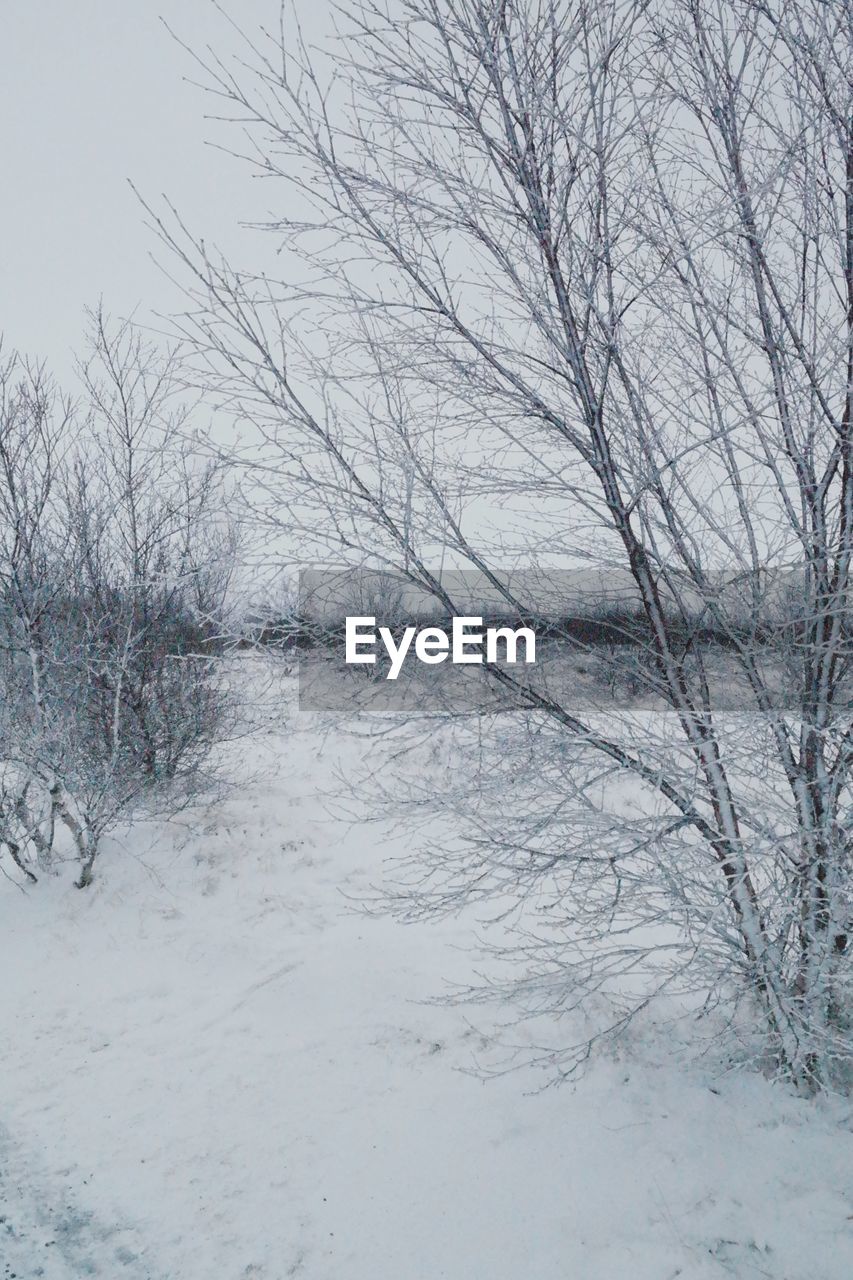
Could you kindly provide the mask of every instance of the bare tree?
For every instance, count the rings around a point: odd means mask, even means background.
[[[78,405],[62,399],[42,371],[11,357],[0,379],[0,605],[3,629],[4,747],[0,757],[0,840],[31,882],[34,863],[48,870],[55,860],[54,834],[60,827],[72,841],[81,887],[89,883],[103,834],[141,805],[175,811],[205,776],[211,750],[233,727],[234,698],[220,670],[235,542],[219,473],[173,436],[184,419],[174,405],[179,387],[175,357],[153,351],[129,324],[111,326],[100,312],[93,314],[90,357],[82,367],[85,396]]]
[[[50,864],[56,814],[63,808],[62,779],[49,762],[56,754],[58,730],[50,695],[51,627],[65,586],[58,549],[66,542],[57,495],[73,432],[75,413],[70,400],[61,398],[43,367],[26,363],[12,353],[0,371],[0,599],[3,631],[4,722],[2,772],[2,841],[31,882],[37,878],[26,865],[26,849],[33,848],[42,867]],[[47,805],[32,805],[32,793],[41,790]]]
[[[227,640],[227,614],[238,539],[229,513],[221,466],[203,460],[185,436],[190,411],[180,396],[179,362],[175,353],[160,356],[129,323],[111,326],[100,310],[91,316],[91,353],[81,372],[92,408],[89,447],[76,460],[70,503],[72,528],[79,530],[80,593],[88,619],[108,619],[108,630],[101,627],[99,643],[109,649],[124,648],[128,656],[120,667],[120,699],[132,723],[142,773],[153,779],[172,779],[198,752],[205,753],[221,727],[219,694],[206,669]],[[101,685],[101,718],[106,736],[112,735],[112,705],[119,691],[106,674]]]
[[[850,1064],[850,573],[853,536],[853,9],[850,0],[356,0],[340,9],[344,54],[311,56],[287,8],[278,35],[260,35],[233,68],[211,58],[201,65],[222,117],[239,120],[276,212],[265,224],[288,267],[284,281],[238,273],[213,257],[177,221],[151,213],[161,235],[189,270],[193,303],[184,322],[205,380],[257,430],[239,462],[253,468],[260,516],[313,554],[395,568],[454,608],[434,567],[442,555],[481,571],[520,613],[531,608],[501,584],[507,562],[594,563],[629,573],[645,620],[649,675],[666,709],[639,726],[635,715],[586,716],[570,696],[517,687],[511,672],[494,673],[549,747],[548,766],[500,793],[499,817],[475,805],[473,840],[436,858],[426,905],[449,907],[469,895],[548,885],[568,928],[568,952],[546,948],[546,979],[564,1002],[612,987],[639,967],[656,975],[649,990],[695,985],[745,993],[781,1067],[804,1091],[838,1084]],[[787,697],[780,699],[778,631],[771,623],[780,585],[795,582],[801,607]],[[695,635],[709,625],[723,641],[744,696],[733,711]],[[484,759],[484,778],[505,774],[497,748]],[[627,998],[614,1028],[644,1001]],[[632,779],[632,806],[615,802]]]

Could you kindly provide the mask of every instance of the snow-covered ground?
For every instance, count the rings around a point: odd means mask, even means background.
[[[464,1008],[424,1003],[473,971],[471,917],[415,925],[364,916],[350,905],[407,838],[332,816],[319,798],[365,749],[362,742],[322,735],[306,724],[233,749],[255,776],[202,815],[185,814],[179,827],[149,826],[106,844],[95,885],[80,893],[65,876],[25,892],[0,878],[0,1035],[0,1279],[92,1277],[163,1280],[653,1280],[771,1277],[775,1280],[848,1280],[853,1273],[853,1146],[849,1107],[808,1104],[754,1075],[722,1075],[712,1066],[680,1066],[638,1053],[596,1062],[575,1086],[542,1090],[543,1077],[525,1069],[484,1082],[468,1069],[490,1051]]]

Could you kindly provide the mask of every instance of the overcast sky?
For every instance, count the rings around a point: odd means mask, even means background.
[[[228,140],[222,126],[203,119],[211,103],[183,78],[194,74],[188,55],[168,36],[162,17],[188,42],[200,47],[209,43],[226,55],[237,50],[237,38],[209,0],[3,0],[0,48],[0,145],[3,197],[0,201],[0,328],[7,344],[47,359],[63,379],[71,369],[71,352],[83,333],[83,307],[103,296],[106,308],[118,316],[133,312],[146,321],[152,311],[174,308],[176,292],[151,261],[153,240],[127,178],[152,200],[166,192],[198,233],[226,248],[236,245],[236,221],[260,214],[248,170],[204,144],[206,140]],[[277,20],[279,0],[223,0],[224,7],[246,27]],[[310,36],[321,36],[331,26],[331,0],[299,3],[300,16]]]

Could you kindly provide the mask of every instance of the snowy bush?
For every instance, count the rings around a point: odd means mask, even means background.
[[[54,860],[56,830],[66,830],[80,863],[79,884],[88,883],[103,833],[137,804],[176,806],[200,783],[212,748],[233,722],[233,694],[220,676],[226,597],[235,541],[223,518],[220,478],[178,446],[170,404],[175,392],[175,368],[142,344],[129,325],[111,331],[101,315],[93,316],[92,354],[83,371],[88,403],[82,409],[63,400],[43,371],[11,356],[0,374],[0,661],[5,688],[2,775],[0,782],[0,841],[31,880]]]

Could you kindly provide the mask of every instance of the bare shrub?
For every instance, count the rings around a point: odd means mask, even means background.
[[[217,659],[223,648],[226,599],[235,543],[223,517],[223,493],[217,473],[175,446],[171,405],[178,385],[173,357],[160,358],[127,324],[111,330],[101,313],[92,316],[92,354],[83,369],[89,404],[77,408],[61,398],[44,372],[10,356],[0,376],[0,613],[5,700],[0,839],[30,880],[53,863],[57,827],[69,835],[80,865],[79,885],[88,884],[103,834],[140,803],[175,808],[202,779],[213,746],[228,732],[233,716],[233,696],[220,678]]]

